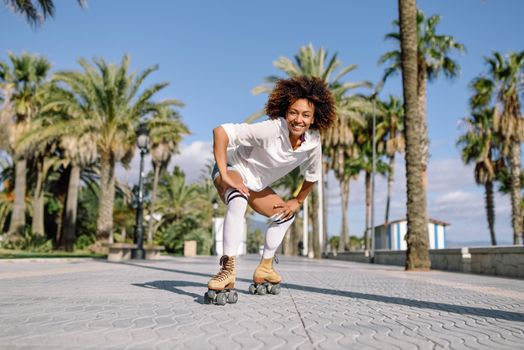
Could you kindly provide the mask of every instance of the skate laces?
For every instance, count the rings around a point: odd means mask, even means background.
[[[233,257],[228,257],[225,255],[220,258],[219,266],[220,265],[221,266],[221,270],[212,278],[219,281],[222,281],[230,277],[232,272],[229,270],[234,268],[234,261]]]

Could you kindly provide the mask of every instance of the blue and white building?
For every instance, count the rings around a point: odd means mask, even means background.
[[[375,227],[375,232],[374,249],[379,250],[407,250],[407,244],[405,238],[407,231],[407,222],[406,218],[401,220],[391,221],[383,225]],[[446,227],[451,224],[439,220],[429,219],[428,222],[428,227],[429,249],[442,249],[446,248]]]

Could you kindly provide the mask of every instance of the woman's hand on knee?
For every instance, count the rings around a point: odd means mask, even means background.
[[[276,220],[280,220],[289,219],[295,212],[299,210],[300,206],[300,204],[297,199],[292,199],[282,203],[274,205],[273,209],[278,210],[279,210],[276,214],[271,217],[275,219]]]
[[[228,186],[226,187],[230,187],[236,189],[246,196],[247,197],[249,197],[249,190],[241,179],[236,179],[227,175],[222,177],[222,182]]]

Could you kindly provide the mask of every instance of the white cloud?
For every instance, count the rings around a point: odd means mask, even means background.
[[[173,157],[170,168],[171,169],[176,165],[180,167],[185,173],[187,182],[192,183],[198,181],[203,174],[206,164],[213,158],[212,147],[212,142],[195,141],[195,142],[181,148],[181,153]]]
[[[437,197],[433,202],[435,205],[443,207],[460,202],[464,202],[475,203],[479,200],[478,195],[472,193],[461,191],[452,191],[443,194]]]
[[[180,153],[172,157],[168,170],[171,172],[175,165],[179,166],[186,174],[186,180],[189,184],[198,181],[202,175],[203,170],[208,160],[213,158],[212,151],[212,142],[195,141],[187,145],[181,145],[180,149]],[[140,160],[139,152],[137,152],[131,162],[129,169],[125,169],[120,165],[117,166],[116,171],[116,175],[118,180],[131,186],[138,184]],[[147,173],[152,170],[151,157],[148,153],[144,159],[144,173]]]
[[[428,167],[427,194],[427,205],[429,217],[448,222],[452,225],[448,229],[448,236],[450,240],[462,242],[469,241],[489,240],[486,217],[484,188],[477,185],[474,180],[472,166],[465,166],[459,159],[449,158],[431,159]],[[351,182],[350,201],[348,211],[349,225],[351,234],[362,235],[365,225],[365,200],[364,173],[355,181]],[[405,218],[406,212],[406,191],[405,164],[402,158],[396,160],[395,171],[395,178],[392,190],[392,201],[390,205],[390,220]],[[495,228],[498,240],[508,241],[512,240],[510,197],[495,193],[495,211],[496,215]],[[329,180],[328,200],[329,210],[329,234],[339,234],[341,222],[339,187],[335,178],[330,175]],[[387,180],[378,174],[375,178],[375,225],[384,222],[387,191]]]

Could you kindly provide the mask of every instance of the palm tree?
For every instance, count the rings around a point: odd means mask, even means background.
[[[441,17],[437,15],[433,15],[427,18],[421,10],[417,10],[416,18],[417,62],[418,69],[417,82],[417,92],[419,113],[423,116],[420,120],[420,131],[423,136],[421,147],[423,147],[423,171],[424,187],[426,184],[426,175],[429,152],[429,140],[427,136],[426,107],[427,94],[426,87],[427,81],[431,82],[437,79],[442,72],[448,78],[453,78],[457,76],[459,72],[459,64],[448,55],[453,52],[464,52],[465,48],[463,44],[456,42],[452,36],[446,35],[441,35],[436,33],[436,27],[440,23]],[[379,64],[390,63],[386,70],[383,79],[385,81],[393,74],[400,72],[402,67],[400,50],[393,50],[382,55],[379,60]],[[400,34],[397,30],[396,32],[388,33],[385,37],[396,42],[400,45],[401,38]],[[399,26],[399,20],[392,23],[398,28]]]
[[[30,25],[35,26],[39,25],[49,17],[53,17],[55,13],[55,8],[53,0],[4,0],[5,5],[13,12],[17,14],[21,14],[25,16],[27,21]],[[81,7],[85,7],[87,3],[87,0],[77,0],[77,1]]]
[[[136,135],[135,131],[142,117],[150,113],[158,112],[160,108],[173,105],[181,105],[178,101],[172,99],[161,102],[151,101],[154,95],[168,85],[168,83],[157,83],[138,94],[143,82],[157,67],[151,67],[137,75],[128,73],[130,60],[126,54],[119,65],[108,64],[102,59],[94,59],[94,66],[83,59],[78,60],[84,72],[77,72],[73,71],[56,73],[54,79],[58,83],[62,85],[63,89],[69,92],[70,98],[61,101],[57,101],[57,105],[71,115],[75,116],[74,120],[56,124],[57,130],[63,130],[64,134],[75,135],[82,135],[88,133],[94,135],[99,157],[100,171],[100,202],[97,220],[97,241],[101,243],[109,238],[113,228],[113,222],[112,217],[115,192],[115,165],[119,162],[127,166],[132,158],[134,151]]]
[[[358,159],[358,166],[365,174],[365,197],[366,211],[365,215],[366,219],[366,226],[364,234],[365,249],[367,250],[371,249],[371,236],[370,236],[372,224],[371,219],[371,210],[372,190],[371,183],[373,171],[373,124],[371,119],[372,115],[367,115],[368,120],[365,128],[360,128],[356,140],[359,145],[360,153]],[[376,150],[375,165],[375,171],[380,174],[384,174],[387,172],[388,168],[387,164],[381,159],[384,154],[384,150],[383,141],[386,129],[383,124],[383,116],[378,113],[376,123],[376,142],[375,146]]]
[[[76,215],[81,172],[84,167],[94,164],[97,158],[95,138],[94,133],[85,133],[81,135],[64,133],[64,128],[60,127],[74,122],[75,115],[70,115],[66,109],[62,108],[63,101],[74,98],[69,92],[54,85],[50,85],[46,88],[40,113],[33,123],[32,129],[25,133],[20,139],[18,145],[30,149],[37,157],[38,174],[35,195],[39,193],[39,199],[35,200],[33,220],[33,232],[39,232],[37,228],[43,229],[43,181],[51,167],[56,169],[60,167],[64,170],[62,174],[66,179],[67,187],[64,191],[64,202],[63,224],[57,237],[57,242],[64,250],[71,251],[76,235]]]
[[[286,57],[280,57],[273,65],[284,72],[289,77],[304,76],[312,76],[320,78],[327,83],[335,98],[337,110],[337,119],[333,126],[322,135],[323,151],[329,157],[338,146],[337,154],[343,156],[345,152],[339,152],[342,148],[351,146],[354,136],[349,123],[364,124],[361,109],[368,106],[362,97],[350,94],[352,90],[363,87],[371,87],[370,83],[366,81],[352,82],[342,82],[341,79],[358,67],[354,64],[339,69],[342,63],[335,54],[328,59],[328,52],[321,48],[317,51],[311,44],[300,48],[299,52],[295,57],[295,62]],[[280,77],[270,76],[265,79],[268,84],[258,86],[251,91],[255,94],[268,93],[272,90],[274,82]],[[315,187],[312,194],[314,209],[318,200]],[[254,120],[261,116],[264,112],[256,112],[247,121]],[[315,257],[320,257],[320,250],[315,251]],[[336,163],[341,170],[340,164],[344,164],[343,160]],[[328,171],[330,167],[324,166],[324,172]],[[312,227],[317,228],[318,226],[315,222]],[[313,230],[313,234],[317,235],[318,231]],[[312,219],[318,220],[315,214]],[[327,234],[327,226],[323,230]],[[313,241],[318,242],[318,236]],[[323,220],[326,225],[327,220]]]
[[[357,180],[358,176],[363,169],[360,147],[356,142],[351,147],[349,156],[344,158],[344,167],[342,171],[335,170],[334,173],[340,184],[340,190],[342,214],[341,234],[338,243],[338,251],[341,252],[349,250],[350,246],[349,227],[347,218],[347,214],[350,195],[350,184],[351,180]]]
[[[62,137],[60,145],[63,151],[66,162],[65,165],[70,167],[70,173],[67,191],[63,229],[61,236],[60,246],[67,251],[72,251],[76,235],[77,212],[78,202],[78,196],[81,180],[81,173],[84,168],[93,164],[96,160],[97,155],[96,144],[96,136],[92,133],[87,133],[78,137],[72,137],[66,136]]]
[[[176,111],[166,107],[161,109],[148,123],[148,127],[150,131],[151,153],[154,172],[153,186],[150,207],[150,218],[148,224],[147,242],[151,245],[153,241],[153,228],[156,197],[159,177],[162,171],[166,169],[173,155],[179,152],[179,147],[178,147],[183,135],[189,135],[189,130],[182,122]]]
[[[337,108],[338,117],[334,126],[324,132],[322,136],[323,148],[323,152],[325,156],[324,168],[325,174],[330,168],[334,173],[335,177],[338,181],[341,189],[342,219],[341,236],[339,242],[339,251],[344,251],[348,249],[349,237],[347,215],[347,211],[349,199],[350,181],[356,179],[361,169],[359,165],[360,161],[360,146],[355,140],[358,131],[366,127],[365,114],[372,114],[372,104],[364,96],[358,95],[342,96],[338,99]]]
[[[13,206],[13,210],[9,230],[10,234],[23,232],[25,225],[25,208],[27,161],[28,154],[21,150],[16,148],[17,139],[31,128],[31,123],[38,113],[40,106],[40,102],[38,98],[39,91],[47,78],[51,65],[47,59],[33,55],[27,54],[23,54],[19,56],[9,53],[8,55],[11,62],[11,68],[5,63],[0,61],[0,82],[2,85],[2,89],[12,89],[12,94],[10,97],[14,114],[11,120],[10,131],[10,150],[16,164],[15,189],[15,194]]]
[[[402,75],[405,117],[406,161],[407,195],[407,235],[406,270],[413,270],[421,269],[425,270],[430,268],[427,219],[426,189],[423,183],[423,166],[421,161],[423,157],[422,147],[425,137],[421,132],[420,124],[426,115],[419,114],[417,89],[418,65],[417,59],[418,55],[417,44],[417,15],[416,0],[399,0],[399,18],[401,53],[400,59]]]
[[[46,113],[47,105],[52,99],[53,89],[51,84],[44,84],[38,91],[35,99],[38,104],[38,113],[35,114],[32,121],[27,130],[22,133],[17,139],[15,148],[25,154],[31,155],[34,171],[30,172],[36,174],[32,205],[33,212],[31,229],[33,234],[41,236],[45,234],[44,217],[45,182],[50,169],[57,166],[62,162],[57,153],[58,145],[58,139],[54,138],[47,138],[43,139],[39,137],[43,128],[50,122],[48,113]]]
[[[521,195],[520,191],[521,153],[520,147],[524,136],[524,125],[519,95],[524,89],[524,51],[517,53],[510,53],[506,59],[499,52],[494,52],[492,57],[484,58],[489,68],[487,75],[475,79],[472,84],[476,94],[470,99],[473,107],[495,105],[494,114],[494,128],[502,137],[502,155],[509,158],[511,182],[512,219],[513,233],[513,243],[518,244],[522,234]]]
[[[474,174],[476,183],[480,185],[484,185],[485,191],[485,202],[488,224],[492,245],[497,245],[494,227],[495,217],[493,188],[493,184],[496,179],[497,174],[503,160],[500,156],[500,146],[497,134],[493,132],[494,112],[494,108],[485,108],[477,112],[473,112],[471,116],[462,119],[462,123],[467,131],[460,136],[457,142],[457,146],[460,147],[462,159],[465,164],[475,163]]]
[[[404,151],[405,146],[404,129],[404,111],[400,100],[394,96],[390,95],[387,101],[381,102],[379,103],[379,107],[382,111],[383,116],[382,127],[385,129],[383,133],[385,138],[383,142],[385,146],[385,153],[389,160],[387,184],[387,195],[385,217],[385,224],[389,221],[390,204],[391,200],[392,187],[394,179],[394,175],[395,157],[396,153]]]
[[[0,96],[0,101],[2,102],[2,106],[0,112],[0,126],[2,126],[0,129],[0,150],[9,151],[9,141],[10,137],[9,128],[12,113],[12,106],[11,99],[13,86],[9,84],[6,85],[2,84],[1,88],[3,93]]]
[[[53,144],[40,144],[31,152],[33,160],[33,165],[35,172],[36,179],[35,180],[35,186],[33,192],[32,209],[33,213],[31,230],[33,234],[41,236],[45,235],[44,222],[44,214],[45,186],[46,177],[53,166],[60,160],[52,156],[55,151],[56,146]]]
[[[165,174],[161,177],[160,182],[161,186],[158,195],[156,207],[158,211],[162,213],[162,217],[159,224],[159,227],[166,224],[179,223],[190,213],[195,212],[198,208],[197,187],[194,185],[187,185],[185,182],[185,175],[176,165],[172,174]]]

